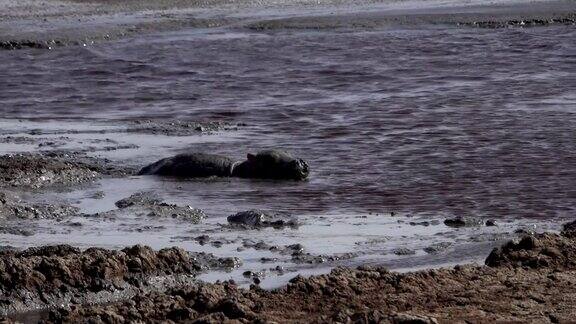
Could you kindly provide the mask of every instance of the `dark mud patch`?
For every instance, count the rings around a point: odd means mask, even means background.
[[[495,267],[497,266],[539,268],[571,269],[576,268],[576,245],[573,237],[569,237],[562,235],[547,233],[542,234],[532,235],[525,236],[518,241],[511,241],[499,248],[494,249],[487,259],[485,264]]]
[[[250,229],[259,229],[269,227],[280,229],[288,227],[291,228],[297,228],[300,224],[297,219],[297,218],[289,214],[284,213],[259,210],[251,210],[247,211],[241,212],[228,216],[227,220],[230,225],[235,228]]]
[[[162,199],[157,195],[151,192],[138,192],[129,197],[120,200],[115,203],[116,206],[121,209],[137,206],[157,205],[162,203]]]
[[[360,255],[360,253],[346,253],[330,255],[320,255],[307,252],[305,248],[302,244],[293,244],[281,246],[272,245],[268,244],[263,241],[258,241],[258,242],[248,239],[243,239],[241,250],[250,248],[261,251],[269,251],[279,255],[290,256],[290,261],[297,264],[325,264],[354,258]]]
[[[449,242],[438,242],[440,243],[435,243],[423,249],[426,253],[431,254],[439,254],[444,252],[453,246],[453,243]]]
[[[490,28],[494,29],[499,28],[505,28],[520,27],[524,28],[533,27],[538,27],[558,25],[576,25],[576,13],[558,17],[535,18],[519,19],[515,19],[503,21],[492,20],[480,21],[467,22],[459,23],[456,25],[465,26],[483,28]]]
[[[449,227],[459,228],[462,227],[469,227],[482,226],[484,223],[482,219],[471,217],[458,217],[456,218],[450,219],[446,219],[444,222],[445,225]]]
[[[340,268],[333,270],[330,274],[305,278],[299,276],[291,280],[286,287],[272,291],[263,290],[254,285],[248,290],[239,288],[232,282],[192,285],[157,293],[141,294],[123,302],[96,306],[75,306],[50,312],[48,322],[97,320],[103,318],[112,318],[119,323],[147,320],[159,320],[217,322],[236,320],[240,322],[296,322],[319,323],[331,322],[350,323],[416,323],[501,321],[506,322],[569,322],[574,316],[576,303],[572,294],[576,286],[576,263],[570,261],[576,248],[576,241],[570,237],[547,233],[522,239],[519,243],[509,243],[499,250],[500,262],[494,262],[492,254],[486,262],[489,266],[457,266],[451,269],[441,269],[404,273],[394,273],[382,268],[365,266],[357,269]],[[539,263],[536,268],[529,262],[516,262],[520,260],[547,259],[547,263]],[[557,249],[560,253],[549,253],[548,249]],[[246,276],[255,276],[247,271]]]
[[[154,120],[146,120],[142,121],[133,121],[128,125],[127,132],[132,133],[137,133],[172,136],[186,136],[202,134],[208,134],[219,131],[228,131],[237,130],[240,125],[223,122],[209,122],[187,121],[172,120],[168,121]]]
[[[68,186],[86,183],[94,181],[104,176],[125,176],[135,171],[125,167],[112,165],[110,160],[89,157],[80,153],[58,152],[52,152],[44,154],[34,154],[30,153],[14,154],[0,156],[0,187],[9,188],[42,188],[54,186]]]
[[[142,120],[122,120],[104,123],[102,129],[95,128],[81,129],[32,129],[25,132],[31,136],[23,136],[12,131],[5,134],[7,136],[0,138],[0,143],[31,144],[39,143],[50,139],[39,136],[56,135],[62,135],[62,137],[54,138],[60,142],[73,140],[72,136],[82,134],[107,134],[130,133],[158,135],[173,136],[189,136],[207,134],[223,131],[235,131],[242,127],[246,127],[246,123],[234,123],[222,121],[205,121],[183,120],[149,119]],[[118,146],[119,143],[108,137],[108,139],[85,139],[87,145],[94,144],[110,143],[110,147]],[[89,147],[80,151],[92,152],[101,148],[95,149]],[[67,135],[73,135],[68,138]]]
[[[63,204],[33,203],[22,201],[9,193],[0,192],[0,220],[13,220],[36,219],[49,219],[62,220],[79,214],[79,209],[74,206]]]
[[[5,41],[0,41],[0,50],[16,50],[29,48],[38,49],[51,49],[57,46],[63,46],[64,42],[52,40],[48,41],[23,40],[7,40]]]
[[[207,216],[202,210],[188,206],[181,206],[164,202],[160,197],[153,193],[149,192],[138,192],[129,197],[120,200],[115,203],[119,209],[93,215],[91,217],[100,217],[116,219],[125,214],[140,216],[159,218],[170,218],[184,221],[192,223],[198,223]]]
[[[127,248],[120,251],[92,248],[83,251],[67,245],[35,247],[20,251],[0,251],[0,292],[3,297],[0,306],[0,313],[7,314],[33,308],[43,308],[66,303],[105,302],[124,297],[139,291],[158,289],[165,284],[181,284],[198,273],[210,269],[231,269],[238,266],[240,261],[234,258],[219,258],[203,253],[190,253],[178,248],[169,248],[155,251],[148,247],[139,245]]]

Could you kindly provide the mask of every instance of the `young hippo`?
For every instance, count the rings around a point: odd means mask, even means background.
[[[247,160],[236,162],[226,157],[218,155],[199,153],[190,153],[177,155],[173,157],[163,159],[145,167],[137,174],[141,175],[152,175],[169,176],[189,178],[196,177],[208,177],[212,176],[288,180],[305,180],[308,176],[309,172],[309,168],[306,162],[301,159],[294,158],[287,152],[275,150],[260,151],[257,155],[247,154]]]

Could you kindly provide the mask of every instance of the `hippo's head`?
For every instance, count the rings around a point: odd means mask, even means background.
[[[309,168],[307,163],[301,159],[294,158],[287,152],[275,150],[260,151],[257,155],[247,154],[247,160],[236,166],[233,171],[233,175],[238,177],[249,178],[280,179],[299,180],[305,180],[309,174]]]

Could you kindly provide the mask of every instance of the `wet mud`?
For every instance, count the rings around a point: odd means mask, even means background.
[[[460,265],[453,268],[402,273],[390,272],[384,268],[364,266],[357,269],[337,268],[329,274],[307,278],[296,277],[285,287],[271,291],[261,289],[255,284],[249,289],[241,289],[233,281],[214,284],[194,284],[158,292],[138,294],[125,301],[95,306],[75,305],[50,311],[45,322],[80,322],[99,321],[120,323],[136,321],[174,321],[223,322],[227,321],[250,322],[269,322],[318,323],[322,322],[355,323],[436,323],[443,322],[528,321],[557,323],[570,321],[574,313],[573,291],[576,284],[574,274],[576,270],[573,255],[576,251],[576,242],[570,233],[565,232],[561,235],[548,233],[525,237],[516,242],[512,242],[494,250],[486,260],[486,266]]]
[[[488,28],[530,27],[574,24],[574,8],[568,1],[556,1],[534,2],[529,4],[501,1],[489,5],[473,2],[466,4],[456,1],[446,3],[433,1],[427,4],[397,2],[382,0],[371,0],[355,1],[352,9],[346,1],[334,0],[312,1],[304,0],[286,1],[280,4],[273,1],[195,1],[161,0],[138,2],[128,1],[96,1],[92,2],[51,0],[41,5],[28,1],[21,5],[10,0],[0,4],[0,28],[0,50],[45,49],[49,50],[64,46],[91,46],[97,43],[142,35],[185,29],[243,28],[254,31],[289,30],[370,29],[387,27],[420,25],[425,24],[466,26]]]
[[[80,184],[93,181],[99,178],[103,173],[107,173],[106,168],[95,163],[91,165],[67,156],[50,156],[35,154],[17,154],[15,155],[5,155],[0,157],[0,184],[4,187],[23,188],[21,187],[39,188],[56,185],[69,185]]]
[[[131,196],[117,201],[115,204],[119,209],[92,215],[88,215],[88,217],[99,217],[116,219],[121,217],[122,214],[141,215],[148,217],[159,218],[168,218],[185,221],[191,223],[199,223],[202,219],[206,217],[205,213],[201,210],[190,206],[179,206],[175,204],[169,204],[163,201],[153,193],[147,192],[138,192]]]
[[[0,121],[0,310],[11,320],[27,322],[135,322],[139,321],[409,323],[512,321],[563,322],[573,318],[575,224],[559,225],[573,218],[574,199],[573,87],[570,82],[573,54],[574,2],[557,2],[486,5],[367,1],[350,4],[337,1],[275,3],[243,1],[210,4],[185,1],[153,1],[45,2],[42,6],[25,0],[0,3],[12,9],[0,11],[0,50],[6,62],[5,78],[0,80],[3,117]],[[139,169],[166,157],[196,152],[226,156],[232,161],[244,161],[246,153],[282,147],[310,162],[309,181],[232,178],[183,179],[138,173]]]
[[[18,220],[51,219],[61,220],[76,215],[80,212],[80,209],[74,206],[63,204],[34,203],[23,201],[13,195],[9,192],[0,192],[0,217],[3,221]]]
[[[2,303],[0,310],[3,314],[48,308],[67,303],[86,303],[107,302],[114,299],[125,298],[141,289],[162,289],[162,285],[179,284],[188,277],[192,278],[201,271],[231,269],[237,267],[240,261],[233,258],[219,258],[203,253],[190,253],[178,248],[169,248],[155,251],[148,247],[139,245],[126,248],[119,251],[93,248],[82,251],[69,245],[58,245],[29,248],[21,251],[10,250],[1,252],[0,257]]]
[[[499,28],[522,27],[538,27],[558,25],[576,25],[576,13],[568,14],[562,17],[539,18],[524,19],[518,20],[496,21],[476,21],[472,22],[458,23],[458,25],[463,25],[482,28]]]

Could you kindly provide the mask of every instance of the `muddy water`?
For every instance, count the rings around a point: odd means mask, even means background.
[[[25,133],[31,129],[67,129],[106,128],[126,120],[149,118],[229,121],[247,124],[238,131],[203,136],[175,137],[155,135],[68,134],[71,148],[82,148],[88,138],[110,138],[139,148],[93,154],[139,166],[168,155],[189,150],[225,154],[241,159],[246,152],[275,147],[285,148],[309,161],[312,169],[311,180],[303,183],[233,180],[183,182],[149,177],[104,180],[91,187],[64,193],[45,193],[34,199],[64,199],[80,206],[87,213],[114,209],[113,201],[141,190],[157,191],[168,201],[204,209],[209,217],[201,226],[127,216],[121,220],[109,221],[79,218],[85,226],[62,230],[58,223],[40,223],[37,235],[30,237],[1,235],[2,244],[25,245],[60,242],[116,247],[141,242],[157,247],[172,245],[245,258],[245,267],[232,274],[207,274],[206,280],[239,276],[245,269],[258,270],[280,265],[304,273],[326,270],[330,265],[294,265],[283,255],[269,265],[258,261],[271,253],[242,248],[242,240],[262,241],[278,245],[301,243],[313,254],[356,253],[347,263],[385,263],[400,269],[481,259],[499,241],[507,238],[518,226],[535,225],[541,230],[557,228],[558,220],[572,217],[576,206],[576,114],[576,30],[572,25],[535,28],[481,29],[439,25],[421,25],[367,29],[294,30],[277,27],[262,32],[239,28],[180,31],[85,47],[73,47],[47,51],[1,52],[0,104],[5,134]],[[241,231],[222,228],[226,215],[252,207],[292,212],[304,221],[302,228],[287,230]],[[437,220],[455,216],[495,217],[502,225],[496,228],[451,229],[443,225],[411,226],[410,221]],[[447,252],[428,256],[421,248],[437,242],[455,243]],[[207,233],[226,243],[221,247],[197,244],[192,237]],[[3,152],[38,149],[33,145],[0,144]],[[393,250],[409,246],[417,255],[397,256]],[[102,190],[104,198],[92,198]]]

